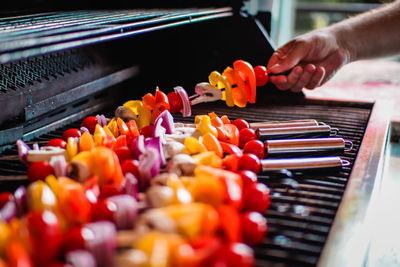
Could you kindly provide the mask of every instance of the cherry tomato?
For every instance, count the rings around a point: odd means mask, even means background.
[[[12,194],[9,192],[3,192],[1,193],[0,194],[0,209],[9,201],[12,199]]]
[[[62,241],[63,236],[59,220],[55,214],[48,210],[43,211],[32,211],[27,214],[25,221],[29,237],[30,248],[33,250],[31,254],[36,266],[45,266],[45,264],[51,262],[57,258],[59,251],[61,247]]]
[[[251,127],[250,126],[248,122],[246,120],[242,119],[236,119],[231,123],[233,124],[237,127],[239,131],[242,129],[247,128]]]
[[[46,145],[47,146],[59,147],[65,149],[67,145],[67,142],[62,139],[58,138],[53,138],[55,139],[51,139]]]
[[[91,134],[93,134],[95,130],[96,125],[98,122],[96,117],[94,116],[89,116],[82,121],[81,126],[87,128]]]
[[[236,242],[234,243],[230,243],[223,246],[218,253],[217,259],[214,261],[212,266],[216,267],[216,266],[239,267],[250,267],[255,265],[255,259],[253,249],[247,245],[243,243]]]
[[[114,219],[114,214],[117,208],[115,204],[107,201],[107,199],[102,199],[97,202],[93,207],[92,214],[92,221],[97,221],[104,220],[113,221]]]
[[[258,182],[258,179],[257,174],[252,171],[248,170],[242,170],[238,172],[241,176],[243,183],[244,190],[250,185],[254,184]]]
[[[124,193],[124,189],[122,186],[118,185],[107,185],[107,184],[102,187],[99,198],[104,199],[102,198],[106,198],[110,196],[119,195]]]
[[[79,129],[72,128],[67,130],[63,133],[62,138],[65,141],[67,141],[69,137],[78,137],[78,139],[81,135],[81,133]]]
[[[257,138],[256,132],[254,129],[248,128],[244,128],[239,131],[239,147],[243,148],[246,143]]]
[[[114,151],[118,157],[120,163],[121,163],[126,160],[129,159],[133,158],[133,154],[131,150],[126,146],[122,146],[114,149]]]
[[[154,126],[150,125],[148,125],[144,127],[140,130],[140,134],[144,136],[145,138],[150,137],[152,137],[152,127]]]
[[[44,180],[48,175],[53,174],[54,176],[54,168],[46,161],[38,161],[31,164],[30,164],[27,171],[27,175],[28,179],[32,182],[39,180]]]
[[[260,159],[263,159],[265,154],[265,151],[264,144],[262,141],[255,139],[253,140],[251,140],[246,143],[243,148],[243,153],[251,153],[255,155]]]
[[[265,66],[259,66],[261,65],[254,67],[254,70],[256,78],[256,86],[263,86],[267,83],[269,79],[268,76],[268,72]]]
[[[260,172],[261,166],[260,160],[256,155],[249,153],[244,153],[239,159],[239,170],[250,170],[256,173],[256,174]]]
[[[266,211],[269,208],[270,204],[270,191],[268,187],[264,184],[262,183],[256,183],[254,184],[249,186],[244,190],[243,203],[243,210],[248,211],[256,211],[262,213]]]
[[[267,221],[265,217],[261,213],[254,211],[249,211],[251,212],[246,212],[240,215],[241,222],[242,236],[242,241],[248,245],[253,246],[258,244],[262,242],[267,232]]]
[[[80,226],[76,226],[68,230],[64,235],[62,243],[62,251],[65,253],[69,251],[70,251],[78,249],[84,249],[85,247],[85,240],[83,234],[85,234],[81,231],[84,229]]]
[[[128,160],[124,160],[121,165],[121,168],[124,175],[129,172],[131,173],[138,178],[140,177],[139,168],[139,161],[134,159],[126,159]]]

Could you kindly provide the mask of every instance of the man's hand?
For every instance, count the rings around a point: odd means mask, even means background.
[[[317,30],[298,37],[281,47],[273,54],[268,63],[267,70],[272,74],[277,74],[270,77],[270,81],[276,85],[280,90],[290,90],[294,92],[299,92],[304,88],[313,89],[321,85],[328,80],[340,68],[349,61],[349,55],[347,51],[341,47],[334,33],[328,29]],[[280,73],[290,71],[289,75],[278,75]]]

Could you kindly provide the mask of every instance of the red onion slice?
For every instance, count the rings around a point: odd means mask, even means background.
[[[144,137],[143,135],[139,135],[138,137],[134,138],[132,142],[131,149],[133,154],[133,158],[138,159],[141,154],[144,153],[145,150]]]
[[[60,156],[55,156],[51,157],[50,164],[51,165],[53,166],[55,172],[55,176],[57,177],[66,176],[67,174],[67,164],[66,160],[64,156],[58,155]]]
[[[178,93],[182,100],[183,105],[182,112],[183,117],[191,116],[191,104],[187,93],[183,87],[179,86],[175,87],[174,88],[175,92]]]
[[[145,149],[151,148],[155,148],[157,151],[159,155],[160,163],[160,167],[165,164],[166,164],[166,161],[163,148],[163,143],[161,138],[159,137],[155,137],[151,138],[147,138],[144,142],[145,146]]]
[[[124,186],[126,194],[130,195],[136,199],[137,200],[139,200],[138,194],[139,192],[139,182],[135,175],[133,175],[133,174],[129,172],[125,174],[124,179]]]
[[[145,188],[146,187],[150,184],[150,180],[156,175],[160,172],[161,161],[159,152],[154,148],[150,147],[146,149],[146,150],[139,158],[139,170],[141,179],[144,183]]]
[[[4,205],[0,211],[0,221],[5,221],[8,223],[14,218],[16,217],[18,213],[17,206],[14,200],[12,199],[11,199]]]
[[[165,128],[165,133],[168,134],[172,134],[174,130],[174,122],[173,117],[169,111],[168,110],[164,110],[164,111],[160,113],[156,120],[154,125],[156,125],[158,121],[158,120],[162,120],[161,125],[161,126]]]
[[[17,208],[19,217],[26,213],[28,209],[27,206],[26,190],[25,186],[21,185],[15,190],[13,195]]]
[[[152,136],[154,137],[158,137],[163,138],[166,132],[166,130],[162,125],[164,119],[159,116],[156,120],[152,128]]]
[[[103,126],[107,125],[107,120],[104,115],[96,115],[96,118],[99,125],[103,127]]]
[[[82,135],[85,131],[86,132],[90,133],[90,131],[88,130],[89,129],[83,126],[81,128],[80,126],[80,131]]]
[[[18,151],[19,159],[24,163],[28,163],[27,160],[27,154],[30,149],[31,151],[31,148],[22,140],[20,139],[16,141],[16,143]]]
[[[98,221],[91,223],[87,224],[83,227],[82,231],[86,231],[83,234],[85,239],[86,249],[93,254],[94,257],[99,266],[103,266],[105,267],[112,266],[114,256],[116,252],[116,247],[117,243],[116,238],[117,233],[116,228],[114,223],[107,221]]]
[[[72,250],[74,251],[69,251],[65,256],[66,263],[67,263],[73,267],[95,267],[97,266],[96,261],[94,257],[89,251],[85,250]]]
[[[117,207],[117,208],[114,214],[114,221],[118,229],[132,229],[138,213],[138,204],[134,197],[130,195],[126,194],[118,195],[112,196],[107,198],[107,202],[113,202]]]

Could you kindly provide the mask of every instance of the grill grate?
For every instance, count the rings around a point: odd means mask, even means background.
[[[85,53],[78,49],[75,49],[62,52],[46,55],[36,57],[32,59],[27,59],[0,65],[0,94],[6,93],[10,90],[20,90],[37,82],[50,79],[50,77],[56,78],[59,76],[63,76],[67,73],[79,70],[94,63],[92,58],[91,58]]]
[[[129,36],[142,33],[200,21],[225,17],[233,15],[231,7],[224,8],[205,8],[175,9],[156,9],[101,11],[89,11],[53,12],[6,18],[0,18],[0,63],[5,63],[25,58],[62,50],[74,48]]]
[[[285,177],[281,175],[275,175],[259,174],[259,181],[267,184],[271,190],[271,207],[265,215],[268,221],[268,234],[265,240],[255,248],[257,260],[257,266],[315,266],[320,256],[350,175],[352,166],[356,158],[369,118],[371,110],[367,107],[361,107],[319,104],[294,105],[250,106],[244,109],[236,108],[230,108],[216,104],[207,104],[195,106],[193,110],[194,115],[199,114],[206,114],[212,110],[219,115],[227,114],[231,119],[242,118],[251,122],[269,120],[315,119],[340,129],[339,135],[353,142],[353,151],[343,153],[343,158],[350,161],[351,165],[335,172],[327,172],[315,171],[311,173],[294,173],[292,177]],[[14,175],[18,177],[24,172],[24,166],[14,161],[8,161],[0,160],[0,170],[3,181],[7,175]],[[33,141],[42,144],[53,138],[61,136],[66,129],[80,126],[77,122],[40,137]],[[177,114],[176,121],[193,122],[193,117],[183,118]],[[3,156],[16,155],[16,149],[4,151]],[[113,116],[113,110],[108,110],[103,113],[109,117]]]

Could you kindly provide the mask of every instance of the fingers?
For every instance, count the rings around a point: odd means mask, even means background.
[[[322,67],[317,67],[312,64],[307,64],[304,68],[300,66],[296,66],[287,77],[283,75],[271,76],[270,81],[275,84],[276,87],[281,90],[290,90],[294,92],[300,92],[303,88],[312,89],[319,86],[324,77],[325,73],[325,69]]]
[[[310,48],[310,44],[307,42],[302,42],[297,40],[293,40],[277,50],[271,57],[268,63],[267,68],[271,73],[279,73],[287,71],[291,69],[297,65],[309,52]]]

